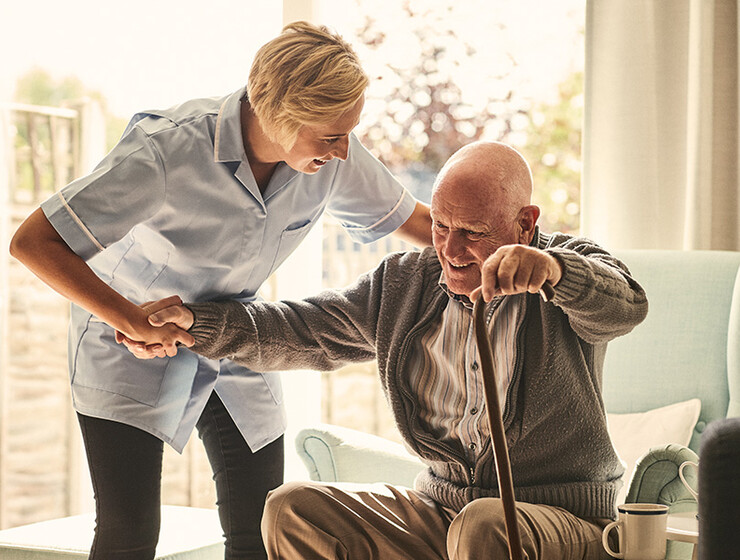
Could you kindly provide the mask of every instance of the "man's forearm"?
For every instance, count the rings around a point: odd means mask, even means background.
[[[563,263],[563,276],[556,289],[553,303],[560,306],[566,314],[572,327],[580,337],[589,342],[605,342],[629,332],[646,317],[648,306],[647,297],[642,287],[624,271],[615,264],[569,251],[554,249],[553,254]]]
[[[374,348],[350,326],[345,316],[341,319],[314,304],[306,302],[255,302],[244,304],[234,301],[223,302],[188,304],[194,315],[194,322],[189,332],[197,343],[190,349],[212,359],[228,358],[255,371],[269,371],[299,369],[332,370],[351,362],[369,361],[375,357]]]

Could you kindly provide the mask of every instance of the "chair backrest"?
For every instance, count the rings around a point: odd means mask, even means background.
[[[615,253],[629,268],[635,279],[647,290],[649,310],[646,320],[627,335],[611,342],[608,347],[604,369],[604,398],[607,411],[614,413],[641,412],[697,397],[702,401],[702,411],[689,447],[698,452],[701,432],[709,422],[728,416],[740,416],[740,252],[711,251],[626,250]]]

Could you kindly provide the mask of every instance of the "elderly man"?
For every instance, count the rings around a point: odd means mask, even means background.
[[[190,332],[196,343],[192,349],[210,358],[228,356],[254,370],[311,368],[325,371],[349,362],[377,359],[381,381],[405,445],[428,465],[411,489],[386,485],[352,486],[293,481],[270,493],[261,527],[270,558],[377,558],[382,559],[507,558],[506,534],[487,419],[470,303],[481,294],[485,301],[524,546],[528,559],[607,558],[601,546],[601,529],[612,518],[623,469],[608,435],[601,393],[603,360],[607,341],[628,332],[647,315],[646,294],[619,261],[587,239],[538,231],[539,208],[531,204],[532,180],[529,166],[518,152],[504,144],[479,142],[466,146],[451,157],[436,179],[431,206],[434,249],[391,255],[352,286],[295,302],[241,304],[235,301],[164,308],[150,317],[153,324],[173,321]],[[555,296],[546,303],[537,294],[546,281],[554,286]]]

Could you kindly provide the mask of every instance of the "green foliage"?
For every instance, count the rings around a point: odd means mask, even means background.
[[[534,180],[534,203],[541,207],[542,213],[539,223],[544,230],[574,233],[579,229],[580,205],[581,149],[583,110],[583,72],[573,74],[558,87],[558,99],[553,103],[543,102],[535,104],[527,113],[526,141],[517,147],[531,164]]]
[[[46,71],[37,67],[32,69],[18,79],[15,91],[15,101],[36,105],[57,107],[62,106],[63,102],[83,97],[87,95],[86,89],[77,77],[67,77],[60,80],[55,79]]]
[[[110,151],[117,143],[120,139],[128,123],[129,119],[116,116],[107,112],[105,113],[106,129],[106,151]]]

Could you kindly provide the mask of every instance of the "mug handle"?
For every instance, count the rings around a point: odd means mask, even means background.
[[[684,461],[679,467],[678,471],[679,477],[683,484],[690,493],[694,498],[694,499],[698,501],[698,492],[693,489],[687,482],[683,473],[684,468],[690,465],[698,468],[698,463],[690,461]]]
[[[602,535],[602,542],[603,546],[608,554],[614,558],[623,559],[625,554],[622,552],[616,552],[611,549],[608,540],[610,532],[616,527],[619,535],[620,529],[620,521],[618,520],[609,523],[604,529]]]

